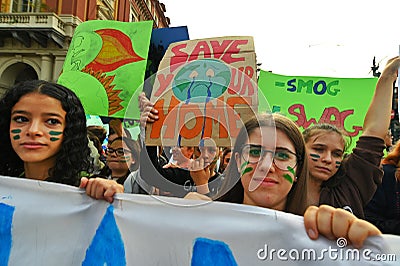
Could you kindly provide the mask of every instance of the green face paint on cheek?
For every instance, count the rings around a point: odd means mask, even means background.
[[[119,161],[122,162],[128,162],[130,158],[130,156],[123,156],[121,160]]]
[[[292,184],[293,184],[294,177],[293,179],[294,175],[295,177],[295,172],[294,168],[288,166],[287,168],[288,170],[293,176],[292,176],[288,174],[284,174],[283,177]]]
[[[58,136],[62,134],[63,132],[54,131],[50,131],[49,134],[52,136]],[[56,137],[52,137],[51,136],[50,141],[57,141],[61,139]]]
[[[336,161],[335,164],[336,164],[336,168],[339,168],[341,164],[341,162],[340,161]]]
[[[252,171],[253,169],[252,167],[248,167],[246,166],[250,163],[248,162],[249,161],[245,162],[241,165],[241,174],[242,176],[247,173]]]
[[[21,129],[15,129],[11,130],[11,133],[16,135],[13,136],[14,141],[15,140],[16,140],[20,139],[20,135],[17,133],[21,133]]]
[[[293,184],[293,180],[291,176],[288,174],[284,174],[283,177],[291,184]]]

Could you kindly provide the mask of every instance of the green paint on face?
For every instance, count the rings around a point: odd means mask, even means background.
[[[123,159],[120,161],[124,160],[122,161],[127,162],[130,158],[130,156],[123,156]]]
[[[294,168],[293,168],[289,166],[287,168],[289,172],[293,174],[294,175],[296,175]]]
[[[12,132],[10,133],[21,133],[21,129],[14,129],[10,131]]]
[[[293,184],[293,178],[288,174],[284,174],[283,177],[288,181],[289,181],[290,184]]]
[[[54,141],[52,142],[60,140],[59,138],[52,137],[51,136],[50,141]]]
[[[12,137],[14,138],[12,139],[16,140],[20,139],[20,136],[18,135],[16,135]]]
[[[240,168],[242,170],[250,163],[247,161],[243,163]]]
[[[242,172],[242,176],[247,173],[252,171],[254,169],[252,167],[249,167],[245,168]]]
[[[247,173],[252,171],[253,169],[252,167],[248,167],[246,166],[250,163],[247,161],[245,162],[241,165],[241,174],[242,176]]]
[[[57,136],[62,134],[63,132],[54,131],[50,131],[49,134],[53,136]]]

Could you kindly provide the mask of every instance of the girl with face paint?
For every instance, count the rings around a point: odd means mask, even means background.
[[[114,183],[99,182],[94,179],[89,183],[85,177],[82,183],[81,178],[81,172],[90,173],[92,169],[86,126],[86,118],[82,104],[74,92],[61,85],[41,80],[33,80],[20,83],[11,88],[0,100],[0,151],[0,175],[26,178],[59,183],[87,188],[87,194],[103,200],[105,194],[107,200],[112,201],[110,194],[120,191]]]
[[[308,183],[309,203],[316,206],[324,204],[346,209],[360,218],[365,218],[363,209],[373,196],[383,176],[380,164],[385,146],[384,141],[390,122],[390,116],[393,88],[393,84],[397,77],[397,71],[400,65],[400,58],[396,57],[389,60],[376,85],[376,90],[369,108],[364,119],[363,132],[351,154],[344,159],[344,155],[348,145],[344,134],[334,126],[329,124],[315,124],[302,132],[306,143],[308,164],[310,173]]]
[[[232,153],[231,161],[226,170],[227,181],[221,190],[221,194],[225,194],[218,200],[264,207],[303,215],[307,205],[306,197],[307,193],[306,181],[307,179],[307,162],[302,159],[305,155],[305,146],[301,133],[296,125],[289,119],[281,115],[275,114],[272,116],[265,116],[255,117],[247,122],[238,134]]]
[[[106,152],[106,167],[102,169],[102,170],[98,176],[108,179],[118,181],[116,182],[120,184],[124,184],[129,174],[130,174],[138,169],[139,161],[139,156],[140,148],[138,143],[134,140],[130,138],[124,137],[116,137],[110,142],[108,144]]]
[[[231,161],[227,168],[223,186],[220,191],[221,197],[217,200],[227,202],[257,206],[304,215],[304,223],[306,231],[311,239],[317,239],[320,234],[331,239],[345,237],[356,247],[360,247],[368,236],[381,234],[379,230],[371,224],[356,217],[343,209],[338,209],[325,205],[319,207],[313,206],[307,207],[307,189],[308,167],[305,159],[305,144],[301,133],[295,123],[289,119],[279,114],[274,114],[270,116],[262,116],[250,119],[240,131],[237,137],[232,153]],[[211,199],[197,193],[191,193],[185,198],[207,200]]]
[[[9,90],[0,101],[0,129],[3,133],[1,137],[1,152],[0,174],[10,176],[19,176],[39,180],[43,180],[77,186],[79,184],[81,171],[90,172],[90,154],[88,148],[88,143],[86,127],[86,120],[82,105],[74,93],[61,85],[36,80],[18,84]]]

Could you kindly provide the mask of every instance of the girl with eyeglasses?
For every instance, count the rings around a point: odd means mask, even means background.
[[[357,218],[352,214],[342,209],[338,209],[325,205],[319,207],[313,206],[307,207],[307,185],[308,171],[307,160],[303,160],[305,156],[305,144],[300,131],[295,123],[289,119],[279,114],[257,116],[247,121],[239,133],[232,151],[231,161],[227,168],[223,186],[220,191],[221,197],[216,200],[227,202],[258,206],[292,213],[304,216],[304,223],[306,231],[311,239],[317,239],[320,234],[331,239],[345,237],[356,247],[360,247],[368,236],[381,234],[379,230],[373,225],[363,220]],[[207,200],[211,199],[198,193],[191,193],[185,198]]]
[[[113,141],[109,143],[106,152],[106,167],[100,172],[99,176],[103,176],[108,179],[115,180],[119,184],[123,185],[129,174],[134,171],[138,170],[139,160],[139,146],[137,142],[129,138],[123,137],[116,137]]]
[[[305,145],[301,134],[297,126],[289,119],[281,115],[275,114],[271,116],[266,115],[252,118],[246,123],[239,133],[232,151],[231,161],[226,170],[226,181],[221,189],[221,194],[223,194],[218,200],[222,201],[247,204],[289,212],[296,214],[303,215],[307,205],[307,189],[306,185],[307,169],[307,162],[301,159],[305,157]]]

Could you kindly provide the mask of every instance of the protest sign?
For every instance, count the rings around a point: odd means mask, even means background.
[[[309,239],[305,231],[302,217],[290,214],[258,207],[218,202],[211,203],[175,198],[168,198],[168,203],[164,201],[165,197],[154,197],[146,195],[118,194],[112,204],[88,197],[84,191],[75,187],[46,182],[0,176],[0,265],[64,266],[79,265],[199,265],[294,265],[340,265],[395,265],[400,258],[400,237],[389,235],[370,237],[362,249],[354,249],[343,237],[334,242],[321,237],[315,241]]]
[[[151,99],[159,113],[160,119],[146,127],[146,145],[155,145],[172,146],[179,145],[198,145],[201,139],[209,137],[213,139],[218,146],[231,146],[242,124],[256,111],[258,104],[256,80],[256,64],[253,38],[245,36],[235,37],[234,36],[222,37],[178,42],[170,45],[159,67],[152,92]]]
[[[268,102],[273,112],[279,112],[289,117],[303,130],[316,123],[328,123],[333,124],[344,131],[352,140],[349,152],[353,148],[362,132],[363,121],[374,93],[377,80],[376,78],[345,78],[323,77],[301,76],[285,76],[261,70],[258,83],[259,89]]]
[[[137,89],[141,90],[144,79],[153,21],[135,22],[122,22],[114,21],[94,20],[82,23],[75,30],[58,82],[74,91],[80,99],[85,109],[85,114],[123,118],[125,114],[125,109]],[[139,112],[135,112],[136,117],[129,117],[139,119]]]

